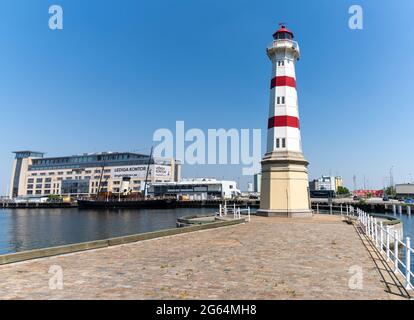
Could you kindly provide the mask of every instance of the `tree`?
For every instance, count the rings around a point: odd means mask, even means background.
[[[394,197],[396,196],[396,192],[395,187],[391,186],[387,187],[385,190],[385,194],[389,196],[390,197]]]
[[[341,186],[338,186],[337,193],[338,194],[342,195],[346,195],[350,194],[349,189],[345,187]]]

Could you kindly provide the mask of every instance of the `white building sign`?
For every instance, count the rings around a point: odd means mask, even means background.
[[[132,178],[145,179],[147,171],[147,165],[138,165],[136,166],[130,166],[116,167],[111,169],[111,174],[113,179],[119,179],[123,177],[128,177]],[[151,165],[148,173],[148,177],[153,177],[153,172],[155,172],[155,178],[163,178],[170,177],[171,173],[171,166],[155,165]]]

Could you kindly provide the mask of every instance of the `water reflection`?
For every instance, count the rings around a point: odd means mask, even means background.
[[[100,210],[79,210],[75,208],[69,209],[0,209],[0,254],[47,247],[114,237],[158,230],[176,227],[176,217],[194,214],[212,213],[215,209],[194,209],[188,208],[169,210],[146,210],[122,209]]]

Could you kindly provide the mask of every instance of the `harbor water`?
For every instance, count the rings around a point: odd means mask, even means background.
[[[80,210],[76,208],[67,208],[63,209],[0,209],[0,254],[10,253],[28,250],[109,238],[165,229],[176,227],[176,218],[188,215],[213,213],[216,209],[212,208],[189,208],[154,210],[134,209],[86,210]]]

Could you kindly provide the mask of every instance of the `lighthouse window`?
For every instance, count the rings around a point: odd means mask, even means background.
[[[277,97],[277,104],[284,104],[285,102],[285,97],[284,96],[282,97]]]
[[[280,148],[280,140],[278,137],[276,140],[276,148]]]
[[[286,139],[284,138],[282,138],[282,148],[285,148],[286,146]]]

